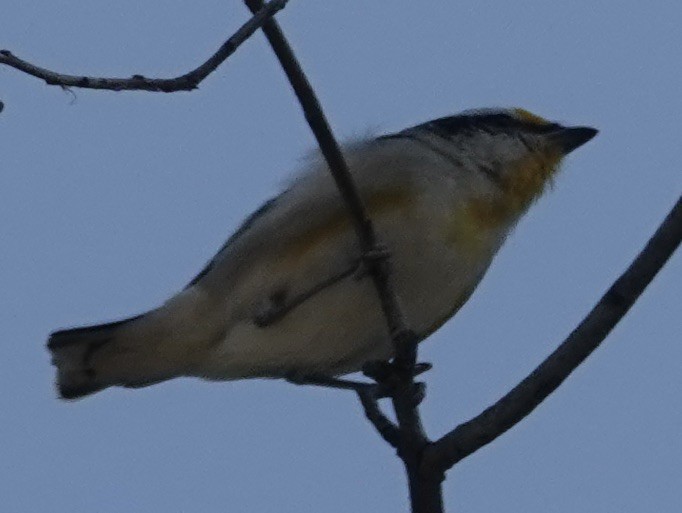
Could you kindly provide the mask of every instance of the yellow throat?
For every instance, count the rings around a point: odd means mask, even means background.
[[[563,156],[559,148],[548,148],[543,151],[534,153],[517,161],[511,169],[501,177],[500,188],[502,193],[497,195],[475,197],[455,209],[448,235],[449,239],[464,245],[469,250],[475,252],[482,249],[491,232],[514,222],[542,193],[547,185],[552,183],[552,178],[558,170]]]

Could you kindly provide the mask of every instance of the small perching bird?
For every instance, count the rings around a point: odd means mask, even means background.
[[[360,370],[366,362],[390,359],[393,349],[374,285],[363,269],[359,245],[349,214],[324,162],[317,156],[286,190],[252,214],[189,285],[158,308],[138,316],[113,323],[56,331],[47,342],[57,369],[57,384],[62,398],[78,398],[111,386],[140,387],[181,376],[195,376],[218,381],[254,377],[335,376]],[[390,135],[352,143],[343,151],[381,243],[391,252],[392,278],[409,326],[422,340],[437,329],[467,301],[512,228],[555,175],[564,156],[596,136],[597,130],[587,127],[563,127],[520,109],[471,111],[434,120]]]

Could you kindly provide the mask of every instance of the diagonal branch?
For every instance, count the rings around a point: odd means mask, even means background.
[[[443,472],[461,460],[498,437],[519,422],[531,412],[561,384],[601,343],[634,303],[677,248],[682,240],[682,196],[643,249],[629,267],[614,283],[580,324],[550,356],[517,386],[496,403],[471,420],[458,426],[426,449],[422,464],[424,468],[436,469]]]
[[[69,75],[59,73],[37,66],[15,56],[8,50],[0,50],[0,64],[4,64],[43,80],[49,85],[118,91],[125,90],[142,90],[154,92],[164,92],[189,91],[195,89],[205,78],[219,67],[244,42],[269,19],[286,6],[288,0],[273,0],[264,5],[244,24],[206,61],[195,69],[183,75],[171,79],[148,78],[141,75],[134,75],[129,78],[112,78]]]
[[[388,253],[378,246],[374,229],[338,144],[335,139],[317,98],[287,41],[277,23],[272,19],[263,24],[263,30],[301,105],[306,119],[314,134],[339,190],[349,210],[355,230],[359,238],[362,253],[380,297],[382,307],[388,323],[390,332],[396,345],[396,357],[413,366],[415,359],[413,353],[416,346],[416,338],[406,326],[395,292],[389,279]],[[253,12],[257,12],[263,5],[262,0],[245,0],[247,7]]]

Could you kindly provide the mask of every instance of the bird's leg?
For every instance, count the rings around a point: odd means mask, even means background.
[[[354,391],[358,393],[369,393],[372,397],[379,398],[384,397],[382,384],[370,383],[331,377],[319,374],[295,372],[291,372],[285,376],[285,380],[290,383],[298,385],[308,385],[321,387]]]
[[[320,292],[330,287],[344,279],[354,275],[357,276],[358,270],[362,267],[359,260],[346,269],[330,277],[307,290],[301,293],[291,297],[286,297],[286,292],[282,290],[276,292],[270,296],[259,313],[254,318],[254,324],[259,327],[264,328],[275,323],[297,307]]]
[[[272,294],[264,303],[260,311],[254,318],[254,324],[259,327],[264,328],[275,323],[297,307],[320,292],[351,276],[356,280],[362,279],[368,275],[368,267],[390,255],[386,247],[379,246],[363,254],[361,258],[352,263],[349,267],[312,287],[308,290],[288,298],[285,290],[279,290]]]
[[[285,377],[288,382],[299,385],[310,385],[336,389],[350,390],[357,393],[367,418],[375,427],[380,435],[390,444],[397,449],[400,442],[400,435],[399,428],[382,412],[378,400],[389,396],[388,391],[379,383],[367,383],[343,379],[333,378],[322,375],[306,374],[293,372]]]

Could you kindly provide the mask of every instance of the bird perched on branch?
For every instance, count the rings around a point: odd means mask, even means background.
[[[142,387],[180,376],[195,376],[213,380],[314,375],[331,377],[360,370],[368,362],[389,359],[394,351],[374,285],[363,269],[361,250],[349,214],[324,161],[316,156],[286,190],[253,213],[187,287],[159,307],[141,315],[113,323],[56,331],[47,342],[57,369],[57,385],[62,398],[78,398],[111,386]],[[565,127],[520,109],[471,111],[430,121],[391,135],[355,142],[345,147],[344,154],[379,239],[390,253],[391,278],[409,326],[422,340],[453,316],[471,295],[514,225],[551,182],[564,156],[596,136],[597,130],[587,127]]]

